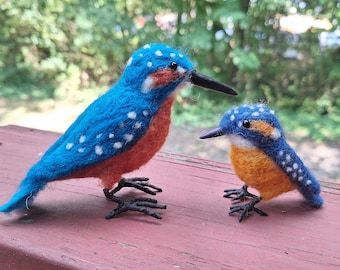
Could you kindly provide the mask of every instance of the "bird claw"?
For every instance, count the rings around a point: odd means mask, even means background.
[[[138,177],[134,178],[122,178],[119,182],[117,186],[113,190],[108,193],[112,194],[108,197],[105,191],[104,192],[105,196],[109,199],[113,195],[120,190],[125,187],[130,187],[135,188],[144,192],[151,195],[156,195],[158,191],[159,192],[162,192],[162,189],[149,183],[148,184],[149,178],[142,177],[136,178]]]
[[[151,211],[150,207],[151,208],[162,209],[166,209],[166,205],[160,204],[158,204],[158,201],[154,199],[148,198],[140,198],[134,199],[130,201],[126,201],[117,197],[114,196],[110,198],[112,199],[112,200],[118,203],[118,207],[112,210],[105,218],[107,219],[111,219],[117,216],[122,213],[129,211],[133,211],[140,212],[153,217],[157,219],[162,219],[161,214],[158,212]]]
[[[248,198],[256,198],[257,196],[253,194],[252,194],[247,190],[248,186],[246,185],[239,189],[227,189],[224,191],[225,193],[223,197],[231,199],[234,202],[238,201],[242,201]]]
[[[249,216],[249,213],[254,212],[260,215],[261,216],[268,216],[268,214],[256,207],[255,206],[261,199],[257,197],[250,202],[242,205],[235,205],[230,207],[229,215],[231,215],[234,213],[240,213],[239,220],[239,222],[242,222],[245,218]]]

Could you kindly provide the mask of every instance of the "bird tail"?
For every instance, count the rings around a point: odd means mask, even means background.
[[[31,175],[27,175],[22,181],[20,185],[15,194],[11,197],[9,201],[0,207],[0,212],[4,213],[8,213],[14,210],[19,209],[29,209],[29,207],[32,203],[34,198],[40,190],[42,190],[46,184],[47,183],[43,183],[36,181],[37,179]]]

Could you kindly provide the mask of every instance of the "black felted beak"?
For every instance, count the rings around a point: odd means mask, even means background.
[[[237,92],[231,87],[225,84],[223,84],[214,80],[213,79],[206,76],[198,73],[194,70],[190,72],[190,80],[192,84],[205,88],[225,93],[231,95],[237,95]]]
[[[218,127],[218,128],[213,129],[209,131],[203,135],[200,136],[200,139],[204,139],[216,137],[224,135],[224,133],[222,129]]]

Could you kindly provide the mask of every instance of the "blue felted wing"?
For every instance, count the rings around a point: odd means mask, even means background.
[[[104,95],[94,103],[90,105],[68,130],[59,138],[55,144],[51,146],[39,162],[31,168],[29,173],[35,175],[47,182],[52,181],[67,175],[77,170],[97,163],[112,157],[132,147],[145,133],[148,128],[154,112],[149,108],[148,103],[135,105],[137,106],[131,107],[131,103],[121,97],[116,99],[106,99]],[[110,104],[106,104],[109,100]]]
[[[278,151],[268,153],[275,161],[278,165],[286,174],[290,179],[298,188],[302,195],[315,207],[320,207],[323,202],[322,197],[318,194],[320,194],[320,185],[314,176],[310,171],[305,165],[293,149],[285,142],[282,142]]]

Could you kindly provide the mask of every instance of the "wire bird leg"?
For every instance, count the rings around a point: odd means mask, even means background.
[[[234,213],[240,213],[239,220],[239,222],[242,222],[245,218],[249,216],[249,213],[254,212],[260,215],[261,216],[268,216],[268,214],[261,210],[255,207],[255,205],[261,201],[261,197],[258,197],[254,195],[256,197],[253,197],[251,201],[245,204],[238,205],[234,205],[230,207],[229,215],[231,215]]]
[[[149,183],[149,178],[141,177],[136,177],[134,178],[122,178],[119,182],[117,186],[115,188],[108,192],[104,192],[104,194],[108,199],[112,198],[110,196],[113,195],[125,187],[130,187],[135,188],[144,192],[151,195],[156,195],[158,191],[159,192],[162,192],[162,189]],[[109,198],[107,195],[105,194],[109,194]]]
[[[166,205],[160,204],[158,204],[158,201],[154,199],[148,198],[138,198],[128,201],[117,197],[111,193],[108,189],[104,189],[104,193],[106,197],[107,198],[119,204],[118,205],[115,209],[114,209],[108,214],[107,214],[105,218],[107,219],[111,219],[118,216],[120,214],[129,211],[133,211],[140,212],[153,217],[157,219],[161,219],[162,218],[159,212],[155,212],[150,209],[166,209]]]
[[[226,189],[224,192],[224,197],[227,198],[231,199],[233,201],[242,201],[246,199],[258,198],[257,197],[257,196],[247,191],[248,187],[249,186],[245,185],[241,187],[243,188],[237,189]]]

